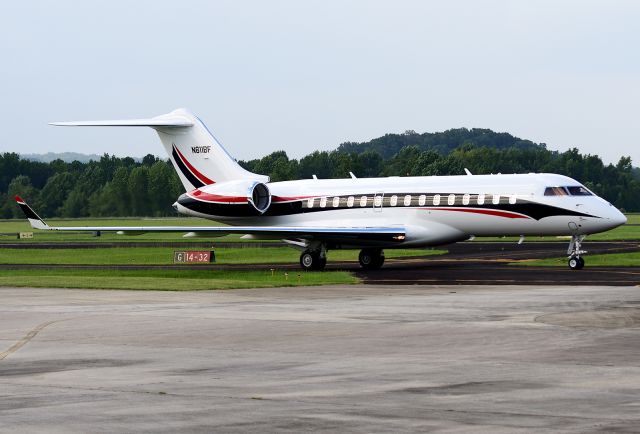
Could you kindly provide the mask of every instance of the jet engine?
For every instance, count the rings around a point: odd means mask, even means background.
[[[176,205],[177,210],[186,214],[199,215],[232,217],[257,216],[264,214],[269,208],[271,204],[271,194],[266,184],[253,180],[238,180],[208,185],[186,193],[180,196]]]

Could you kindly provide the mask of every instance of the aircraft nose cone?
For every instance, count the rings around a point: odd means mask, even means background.
[[[617,225],[615,226],[620,226],[626,224],[627,222],[627,218],[623,213],[616,209],[616,214],[612,220]]]
[[[611,204],[608,214],[607,219],[610,225],[608,225],[611,229],[625,224],[627,222],[627,218],[625,215],[612,205]]]

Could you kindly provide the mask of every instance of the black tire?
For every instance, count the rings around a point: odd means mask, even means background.
[[[379,269],[383,265],[384,261],[384,253],[379,249],[362,249],[359,255],[359,263],[363,269]]]
[[[327,262],[326,257],[321,259],[319,252],[315,252],[306,250],[302,253],[300,257],[300,264],[303,270],[307,271],[318,270],[323,270],[325,267]]]
[[[584,258],[580,257],[579,258],[579,268],[577,269],[581,269],[584,268],[585,263]]]
[[[582,258],[581,258],[573,256],[569,258],[568,263],[569,268],[573,270],[580,270],[584,265],[584,260],[581,261]]]
[[[304,251],[300,256],[300,264],[303,270],[307,271],[312,270],[315,265],[316,259],[315,254],[314,256],[313,252],[308,251]]]

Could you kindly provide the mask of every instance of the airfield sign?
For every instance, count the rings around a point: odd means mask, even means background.
[[[214,251],[174,251],[174,263],[208,263],[215,262],[215,255]]]

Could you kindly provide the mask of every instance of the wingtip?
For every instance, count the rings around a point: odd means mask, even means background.
[[[31,226],[36,229],[49,229],[48,225],[40,218],[37,214],[19,195],[15,195],[15,200],[27,219],[28,219]]]

